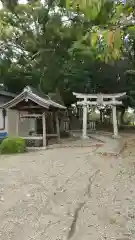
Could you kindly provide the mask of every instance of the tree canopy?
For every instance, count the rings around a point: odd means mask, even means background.
[[[30,0],[25,4],[19,4],[17,0],[3,0],[3,7],[0,11],[0,42],[1,46],[0,53],[0,81],[11,92],[20,92],[24,86],[29,85],[39,88],[46,93],[59,91],[68,106],[74,101],[72,94],[73,91],[84,92],[119,92],[124,91],[128,92],[135,90],[134,83],[134,76],[129,70],[134,70],[135,36],[134,15],[134,4],[124,4],[113,1],[109,1],[91,0],[87,1],[83,0],[69,1],[60,0],[36,1]]]

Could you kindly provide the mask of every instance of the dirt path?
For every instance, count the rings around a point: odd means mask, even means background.
[[[125,158],[103,157],[95,154],[95,148],[84,148],[77,148],[49,150],[42,152],[30,153],[25,155],[2,157],[0,159],[0,240],[84,240],[100,240],[104,239],[111,240],[135,240],[135,175],[134,160]]]

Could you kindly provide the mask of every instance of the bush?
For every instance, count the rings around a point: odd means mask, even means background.
[[[8,137],[6,138],[2,141],[2,142],[0,146],[0,153],[3,154],[21,153],[25,152],[25,140],[21,138],[17,137]]]

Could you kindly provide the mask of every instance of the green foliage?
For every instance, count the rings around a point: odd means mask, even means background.
[[[3,154],[7,154],[20,153],[24,153],[25,151],[25,140],[21,138],[17,137],[8,137],[6,138],[2,141],[2,142],[0,146],[0,153]]]
[[[70,1],[72,0],[67,0],[66,2],[66,6],[68,9],[72,8],[76,11],[80,11],[85,14],[85,16],[89,19],[93,20],[97,17],[100,12],[103,5],[105,4],[106,0],[78,0]]]
[[[0,37],[1,44],[0,55],[0,82],[3,83],[8,90],[15,93],[20,92],[25,85],[31,85],[42,90],[46,93],[50,92],[54,92],[58,89],[66,104],[69,105],[76,100],[72,95],[72,91],[85,92],[97,92],[102,91],[106,92],[125,91],[131,87],[135,88],[132,84],[127,84],[127,75],[124,75],[124,71],[129,70],[132,66],[129,67],[125,60],[121,60],[121,57],[129,57],[133,65],[133,49],[131,52],[132,41],[135,39],[134,28],[135,27],[124,21],[133,13],[133,7],[128,5],[117,4],[112,1],[107,1],[91,0],[87,1],[83,0],[68,1],[66,6],[64,0],[48,0],[44,6],[40,1],[31,1],[27,4],[20,4],[16,3],[13,8],[9,6],[12,1],[5,0],[10,3],[0,10],[0,26],[1,30]],[[125,49],[123,42],[124,36],[129,33],[130,37],[130,50]],[[118,73],[120,76],[120,81],[117,81]],[[135,80],[132,76],[131,83]],[[60,10],[56,12],[56,6]]]
[[[127,30],[129,25],[133,25],[132,21],[134,14],[134,2],[124,4],[119,1],[118,2],[114,1],[98,0],[88,0],[90,1],[83,0],[79,0],[73,1],[67,0],[67,8],[76,11],[76,7],[81,14],[82,12],[91,25],[89,29],[90,35],[90,44],[92,44],[92,49],[86,46],[86,51],[91,52],[95,51],[96,58],[107,63],[111,61],[114,61],[118,59],[122,56],[122,52],[124,35],[128,33],[123,31],[126,29]],[[80,45],[80,50],[82,49],[82,45]],[[79,42],[82,39],[78,39]],[[98,42],[97,40],[98,37]],[[83,48],[84,50],[84,45]]]

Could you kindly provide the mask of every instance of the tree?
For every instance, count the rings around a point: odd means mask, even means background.
[[[68,9],[76,11],[83,14],[86,17],[89,27],[87,30],[87,33],[78,39],[78,43],[74,45],[73,49],[80,48],[83,52],[85,47],[87,52],[92,50],[96,51],[96,58],[97,58],[106,62],[119,59],[123,53],[125,49],[125,44],[124,40],[127,33],[128,28],[133,27],[134,29],[134,1],[130,1],[124,4],[120,1],[92,0],[87,1],[83,0],[78,0],[74,1],[66,0]]]
[[[34,70],[35,74],[39,77],[38,83],[43,89],[45,84],[48,92],[49,88],[51,75],[57,79],[60,73],[61,65],[66,59],[68,48],[67,48],[70,43],[68,40],[69,39],[68,32],[66,35],[65,29],[62,24],[60,14],[54,13],[50,16],[47,8],[40,5],[32,5],[18,6],[13,12],[1,10],[1,22],[3,30],[1,36],[1,40],[3,47],[1,50],[1,73],[3,73],[6,60],[8,63],[6,66],[11,74],[11,72],[19,71],[19,74],[25,73],[24,78],[26,77],[27,73]],[[27,80],[28,84],[29,83],[28,79],[24,79],[20,85],[25,85]],[[51,81],[52,85],[56,85],[56,82]],[[65,37],[63,36],[65,31]],[[51,70],[53,67],[53,71]],[[46,81],[43,80],[46,79]]]
[[[91,15],[82,15],[82,11],[79,7],[75,13],[74,8],[65,7],[64,1],[59,2],[50,0],[44,5],[39,1],[29,1],[29,3],[24,5],[15,4],[13,8],[3,8],[0,12],[0,25],[2,30],[0,36],[1,45],[0,54],[0,66],[1,80],[9,91],[20,92],[25,85],[30,85],[42,89],[45,93],[52,92],[59,90],[66,104],[70,105],[75,100],[72,95],[72,91],[85,92],[115,92],[117,87],[117,91],[125,91],[130,89],[124,71],[130,69],[126,60],[118,59],[120,53],[129,58],[130,52],[133,51],[122,44],[121,32],[118,27],[112,28],[120,17],[120,13],[125,10],[123,6],[116,4],[104,2],[95,15],[91,12],[96,11],[90,8]],[[133,26],[128,27],[123,34],[127,35]],[[117,56],[111,54],[120,52]],[[127,14],[127,8],[124,13]],[[58,10],[56,12],[56,5]],[[130,38],[132,42],[133,37]]]

